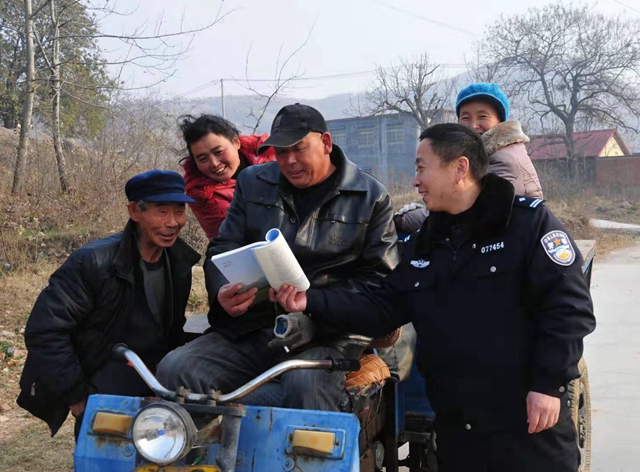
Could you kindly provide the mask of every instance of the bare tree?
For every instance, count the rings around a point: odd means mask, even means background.
[[[378,67],[372,88],[367,92],[363,112],[372,115],[377,115],[392,112],[402,113],[411,115],[422,129],[440,120],[443,109],[450,103],[453,86],[453,82],[444,78],[440,65],[435,64],[430,61],[428,55],[424,54],[413,60],[402,60],[400,65],[387,68]]]
[[[499,64],[508,73],[507,90],[519,102],[527,117],[539,120],[542,128],[556,129],[558,124],[564,131],[563,139],[566,145],[570,172],[574,165],[572,160],[580,153],[576,147],[575,132],[597,125],[610,125],[637,132],[637,120],[640,116],[640,91],[638,85],[640,77],[640,20],[609,17],[595,11],[589,6],[575,6],[558,3],[539,8],[532,8],[525,14],[502,18],[487,30],[484,51],[489,62]]]
[[[141,69],[146,73],[157,75],[158,79],[151,84],[125,86],[125,82],[121,80],[109,88],[124,90],[133,90],[148,89],[164,81],[174,75],[177,62],[188,53],[197,34],[212,28],[234,12],[234,9],[224,11],[225,0],[219,0],[219,4],[214,16],[205,23],[198,26],[189,26],[186,22],[186,16],[183,12],[177,28],[167,29],[167,19],[164,12],[152,23],[146,20],[132,31],[112,33],[100,29],[84,31],[70,31],[60,35],[59,40],[100,40],[114,46],[114,52],[124,46],[125,54],[110,60],[103,60],[102,65],[118,68],[117,78],[122,80],[124,67],[132,69]],[[95,15],[95,21],[99,26],[105,18],[115,16],[129,16],[136,10],[124,11],[119,9],[117,3],[110,0],[99,0],[84,7]],[[72,4],[78,4],[80,0],[64,0]]]
[[[99,30],[97,16],[127,15],[131,12],[119,12],[116,5],[108,0],[102,0],[103,4],[89,7],[78,0],[41,0],[34,13],[30,0],[25,0],[25,13],[28,3],[29,12],[26,16],[25,27],[29,31],[27,38],[31,43],[31,68],[27,70],[26,86],[28,91],[23,108],[22,132],[17,154],[13,191],[17,193],[21,187],[28,146],[28,134],[33,106],[33,91],[37,80],[46,80],[51,89],[51,125],[60,183],[63,191],[69,190],[65,159],[62,146],[60,124],[60,99],[63,94],[88,106],[105,107],[100,103],[83,99],[70,92],[70,87],[95,91],[96,95],[105,91],[112,91],[150,89],[174,75],[177,62],[187,53],[196,34],[212,27],[232,12],[223,12],[224,0],[220,0],[220,5],[214,18],[203,26],[187,28],[183,15],[179,28],[172,30],[166,30],[164,15],[159,18],[152,29],[146,22],[128,33],[110,34]],[[101,58],[97,61],[99,67],[116,67],[114,80],[98,83],[80,83],[62,80],[61,68],[96,64],[96,55],[83,56],[73,55],[61,59],[61,43],[81,42],[97,49],[97,39],[115,41],[125,46],[126,51],[122,57],[112,60]],[[65,24],[61,24],[58,6],[62,9],[80,8],[84,11],[91,11],[95,16],[85,16],[91,23],[74,28],[64,28]],[[136,86],[127,82],[123,76],[126,67],[142,69],[158,77],[153,83]],[[39,34],[34,30],[33,19],[48,5],[50,10],[50,20]],[[41,72],[48,71],[46,79],[36,77],[33,44],[36,40],[44,62]]]
[[[50,9],[51,23],[53,31],[52,51],[50,67],[51,71],[51,79],[50,83],[52,95],[52,133],[54,148],[59,176],[60,185],[63,192],[68,192],[69,188],[66,173],[66,163],[62,147],[60,132],[60,95],[61,91],[60,72],[60,43],[59,39],[60,33],[60,26],[56,14],[55,0],[50,0]]]
[[[269,91],[265,93],[260,91],[253,83],[249,77],[250,51],[247,53],[245,65],[245,80],[242,82],[236,81],[243,87],[254,95],[257,105],[251,107],[247,117],[254,120],[252,134],[256,133],[270,105],[277,97],[285,92],[292,84],[296,80],[302,78],[304,74],[298,69],[291,73],[288,73],[289,66],[294,58],[307,44],[315,26],[315,21],[303,43],[299,46],[288,56],[282,61],[282,55],[284,44],[280,47],[276,61],[274,78],[272,83],[269,86]]]
[[[31,0],[24,0],[25,24],[25,34],[27,61],[26,74],[26,92],[22,112],[21,127],[12,187],[12,194],[20,193],[26,165],[26,159],[29,143],[28,139],[31,126],[35,91],[35,63],[33,33],[33,12]]]
[[[481,42],[473,46],[472,53],[467,57],[465,54],[465,62],[467,69],[467,73],[472,83],[496,83],[501,81],[504,77],[504,69],[499,62],[488,62],[485,60],[484,47],[484,43]]]

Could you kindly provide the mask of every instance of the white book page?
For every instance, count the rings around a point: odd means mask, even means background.
[[[269,244],[266,242],[259,242],[220,254],[211,257],[211,260],[224,276],[230,284],[242,283],[241,293],[253,287],[262,288],[268,286],[268,282],[251,249]]]
[[[284,284],[293,285],[300,291],[305,291],[309,289],[310,283],[283,235],[278,229],[272,229],[267,233],[266,238],[269,244],[251,249],[261,267],[271,287],[277,290]]]

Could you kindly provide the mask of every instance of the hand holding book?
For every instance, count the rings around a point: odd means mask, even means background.
[[[211,260],[231,284],[241,283],[245,290],[255,287],[261,288],[269,286],[278,290],[282,284],[294,285],[300,290],[307,290],[310,284],[305,274],[284,237],[279,229],[272,229],[265,235],[265,241],[253,243],[234,250],[213,256]]]

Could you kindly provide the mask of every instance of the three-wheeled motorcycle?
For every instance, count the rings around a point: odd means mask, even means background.
[[[333,471],[397,472],[399,466],[407,466],[411,472],[436,472],[435,452],[438,440],[432,428],[434,413],[427,399],[425,384],[414,363],[410,378],[400,383],[389,382],[390,371],[376,354],[375,348],[384,346],[393,336],[380,343],[364,336],[350,336],[349,341],[362,347],[364,354],[357,359],[289,360],[275,366],[235,391],[226,393],[212,391],[207,394],[196,394],[184,389],[171,391],[162,386],[134,352],[122,345],[114,346],[114,355],[126,359],[155,393],[154,397],[142,398],[105,395],[89,396],[75,452],[75,471],[80,472],[260,472],[285,471],[310,472]],[[348,372],[339,412],[282,409],[278,375],[293,369],[322,369]],[[578,445],[582,456],[580,472],[590,472],[591,427],[589,386],[586,365],[582,359],[579,366],[582,376],[570,384],[570,401],[578,435]],[[590,283],[595,247],[594,241],[577,241],[584,258],[583,272]],[[204,331],[203,316],[190,318],[184,330],[195,335]],[[408,443],[408,456],[399,460],[399,447]]]

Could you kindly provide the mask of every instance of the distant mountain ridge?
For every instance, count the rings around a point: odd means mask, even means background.
[[[363,97],[356,94],[339,94],[320,99],[302,99],[286,96],[280,96],[271,102],[260,124],[258,131],[263,134],[269,132],[272,121],[279,110],[284,106],[295,103],[303,103],[311,106],[319,110],[327,120],[356,116],[355,111],[350,110],[352,102],[357,103],[358,98],[363,101]],[[259,104],[254,96],[237,96],[225,96],[225,117],[237,125],[242,132],[248,132],[252,130],[255,124],[255,119],[248,116],[252,106],[257,108]],[[209,97],[181,101],[181,103],[165,105],[173,115],[211,113],[221,115],[221,97]]]
[[[293,96],[279,96],[271,102],[260,124],[258,133],[268,133],[273,119],[280,108],[286,105],[296,103],[305,103],[319,110],[327,120],[358,116],[358,104],[365,104],[365,93],[354,93],[352,94],[338,94],[319,99],[300,99]],[[257,108],[259,104],[255,96],[248,95],[244,96],[225,96],[225,117],[236,124],[242,132],[250,132],[255,124],[255,119],[248,116],[252,106]],[[179,102],[171,102],[166,105],[168,111],[174,115],[208,113],[221,114],[221,98],[218,96],[183,100]],[[620,133],[635,153],[640,152],[640,137],[634,133],[619,129]],[[453,78],[459,89],[472,81],[471,76],[466,72]],[[541,130],[535,129],[536,123],[532,121],[529,125],[528,133],[533,134],[539,134]],[[627,121],[640,128],[640,123],[632,116],[628,116]],[[518,119],[518,111],[517,106],[513,106],[511,115],[514,119]],[[453,109],[455,97],[451,97],[451,106]],[[444,91],[444,82],[442,87]]]

